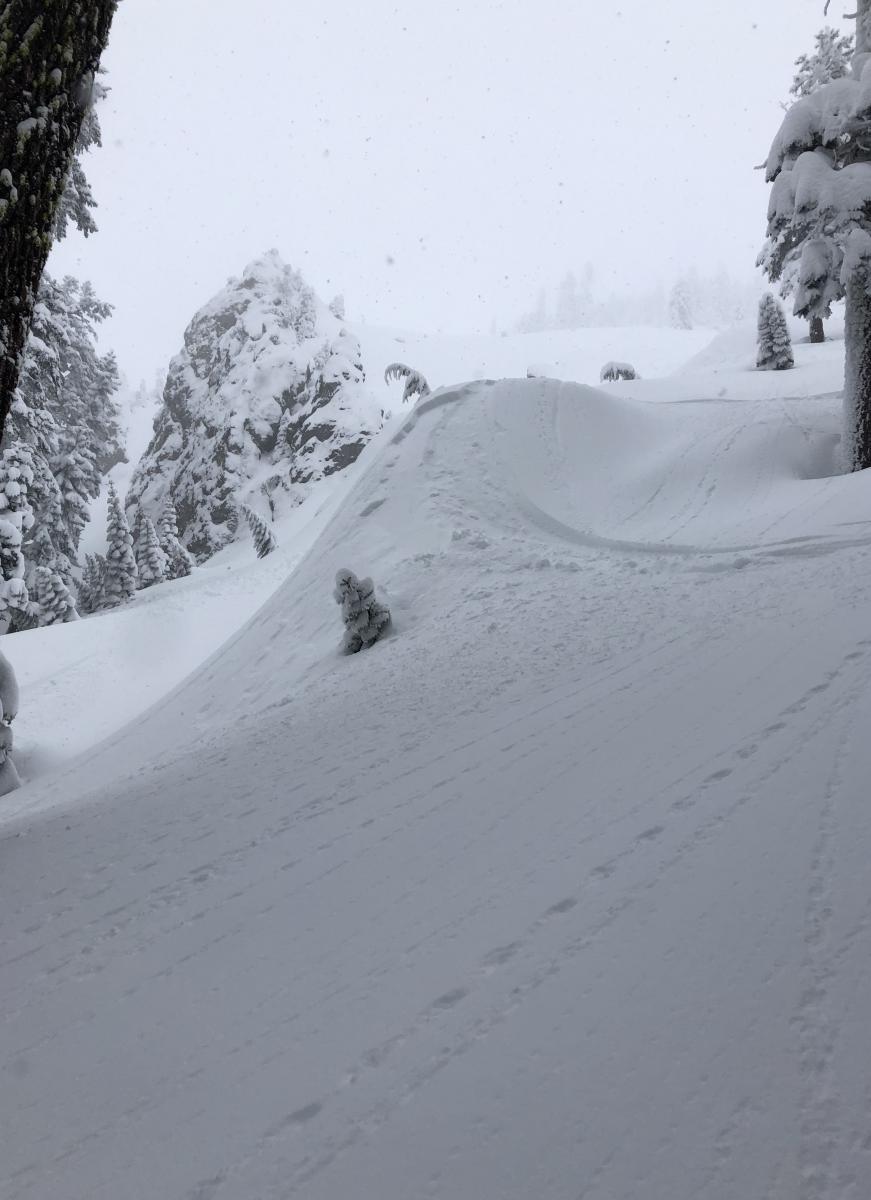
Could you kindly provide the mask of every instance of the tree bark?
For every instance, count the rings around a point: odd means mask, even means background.
[[[821,317],[814,317],[810,319],[810,332],[809,339],[811,343],[821,343],[825,342],[825,334],[823,321]]]
[[[871,467],[871,296],[868,292],[869,280],[865,272],[859,270],[848,281],[846,289],[845,344],[845,388],[844,393],[845,427],[844,432],[845,464],[848,470],[857,471]]]
[[[54,219],[92,92],[93,82],[118,0],[0,0],[0,440],[18,380],[38,286],[51,245]]]

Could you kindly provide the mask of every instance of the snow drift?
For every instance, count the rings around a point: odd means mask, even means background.
[[[3,823],[3,988],[2,1191],[15,1200],[114,1200],[121,1196],[268,1197],[488,1200],[719,1200],[867,1195],[871,1189],[865,1037],[871,934],[866,878],[871,839],[867,596],[871,587],[870,479],[813,476],[836,416],[837,399],[801,392],[810,351],[800,346],[799,366],[754,400],[757,375],[735,371],[592,389],[540,379],[462,385],[433,393],[393,428],[297,570],[244,629],[159,707],[57,778],[17,793]],[[339,655],[332,578],[351,556],[375,576],[393,619],[393,633],[359,656]]]

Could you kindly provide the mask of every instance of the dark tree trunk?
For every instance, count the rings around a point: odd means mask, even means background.
[[[0,0],[0,439],[18,381],[23,354],[31,322],[35,297],[50,248],[55,214],[73,158],[82,122],[91,99],[93,82],[118,0]]]
[[[855,472],[871,467],[871,297],[868,292],[868,280],[863,272],[856,272],[846,285],[845,342],[845,385],[844,394],[845,426],[844,430],[846,467]]]
[[[825,342],[825,334],[823,321],[821,317],[813,317],[810,321],[810,337],[809,339],[811,343],[821,343]]]

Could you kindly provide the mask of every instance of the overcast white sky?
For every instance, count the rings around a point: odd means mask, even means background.
[[[430,0],[318,0],[306,5],[275,0],[121,0],[105,60],[112,92],[101,111],[105,144],[86,163],[99,203],[97,236],[70,239],[56,250],[50,269],[89,277],[117,310],[108,337],[133,383],[166,366],[195,310],[250,258],[274,245],[326,298],[344,292],[349,318],[425,330],[482,331],[531,307],[539,288],[591,260],[602,292],[669,281],[690,265],[749,274],[764,234],[767,188],[753,166],[763,160],[780,118],[796,58],[823,23],[823,0]]]

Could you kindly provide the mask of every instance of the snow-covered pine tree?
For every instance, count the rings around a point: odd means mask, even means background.
[[[158,531],[160,544],[167,559],[169,580],[190,576],[194,567],[194,560],[179,539],[177,524],[177,513],[171,497],[167,496],[160,517]]]
[[[140,551],[137,562],[139,587],[143,589],[165,581],[168,577],[168,566],[167,557],[161,546],[153,523],[147,515],[143,515],[141,526]]]
[[[86,439],[79,440],[65,433],[59,440],[58,450],[48,461],[61,497],[61,510],[60,514],[63,531],[57,531],[56,541],[63,537],[76,554],[82,533],[90,518],[90,502],[99,495],[101,481],[94,450]]]
[[[249,526],[258,558],[264,558],[277,548],[277,543],[272,532],[264,520],[247,505],[242,505],[241,510]]]
[[[343,294],[337,294],[329,304],[329,309],[333,316],[341,321],[345,321],[345,302]]]
[[[422,398],[430,394],[430,387],[423,373],[398,362],[393,362],[385,370],[384,379],[387,384],[395,380],[405,380],[402,399],[403,403],[410,401],[415,395]]]
[[[842,34],[834,28],[826,26],[815,35],[813,51],[809,54],[802,54],[795,60],[796,72],[789,90],[791,95],[800,98],[811,94],[830,81],[849,75],[851,61],[854,51],[854,38],[852,34]]]
[[[134,598],[137,586],[137,567],[132,548],[132,538],[123,509],[113,483],[109,482],[106,569],[103,591],[104,607],[115,607]]]
[[[31,576],[37,567],[46,567],[53,573],[59,574],[65,583],[69,584],[72,579],[72,567],[69,557],[57,548],[46,526],[38,526],[29,542],[29,560],[28,567],[33,569],[28,571],[28,587]]]
[[[141,505],[137,505],[132,519],[129,524],[131,534],[133,555],[137,565],[138,570],[140,566],[140,560],[144,546],[144,511]]]
[[[693,328],[693,319],[691,293],[689,283],[684,279],[679,279],[672,288],[669,299],[669,322],[672,327],[678,329],[689,330]]]
[[[275,517],[300,503],[318,480],[351,465],[383,421],[378,401],[366,387],[358,341],[314,295],[299,272],[284,264],[275,252],[251,262],[196,314],[185,332],[183,350],[172,360],[154,426],[154,437],[132,477],[127,499],[128,511],[138,502],[155,515],[168,494],[177,506],[179,537],[200,562],[243,533],[238,504],[245,502],[257,508],[265,496]]]
[[[813,253],[809,248],[801,261],[805,247],[800,240],[796,242],[788,231],[777,237],[769,237],[758,258],[758,263],[772,280],[779,280],[781,293],[785,296],[795,293],[802,278],[802,312],[796,314],[806,317],[809,323],[809,340],[813,343],[825,342],[824,320],[830,318],[832,302],[843,298],[843,288],[830,260],[829,250],[822,241]],[[813,53],[800,55],[795,64],[797,69],[789,93],[798,98],[811,96],[828,83],[848,76],[855,41],[851,34],[844,35],[829,26],[817,33]]]
[[[809,318],[841,294],[846,299],[843,461],[849,470],[871,467],[871,147],[867,136],[871,130],[871,91],[861,79],[871,56],[871,0],[858,0],[855,51],[849,76],[832,80],[803,96],[788,110],[772,145],[766,164],[766,178],[773,183],[768,212],[768,245],[763,253],[769,279],[778,280],[796,261],[794,313]]]
[[[104,590],[107,571],[107,562],[103,555],[96,555],[86,554],[84,570],[77,589],[78,601],[77,606],[79,611],[84,614],[91,614],[100,610],[104,604]]]
[[[47,531],[54,546],[59,573],[70,583],[70,560],[75,561],[79,539],[91,502],[99,493],[102,471],[124,458],[118,410],[114,397],[120,381],[114,355],[97,353],[97,327],[112,310],[96,297],[91,286],[67,277],[59,283],[43,273],[16,393],[7,423],[7,440],[21,440],[30,447],[35,473],[30,499],[35,516],[34,531]],[[95,202],[80,160],[88,149],[101,143],[96,101],[106,94],[105,86],[94,79],[90,103],[86,107],[75,156],[56,215],[54,237],[63,238],[72,223],[86,236],[97,229],[92,214]],[[25,536],[23,547],[29,583],[33,578],[36,565],[48,565],[44,548],[38,553],[32,537]]]
[[[25,581],[25,562],[22,550],[23,537],[33,524],[33,515],[29,495],[34,479],[32,456],[25,443],[15,442],[0,453],[0,633],[6,633],[15,621],[30,625],[33,614]]]
[[[36,308],[19,386],[7,424],[7,437],[26,443],[32,454],[34,470],[32,497],[36,529],[47,529],[57,552],[75,561],[81,532],[87,520],[91,501],[100,493],[101,477],[99,462],[117,460],[120,432],[117,407],[112,393],[118,373],[112,357],[97,354],[97,324],[109,309],[95,298],[91,288],[68,278],[59,284],[44,275]],[[29,564],[36,561],[32,545],[25,538],[24,555]]]
[[[757,327],[757,369],[766,370],[780,370],[792,368],[794,364],[792,346],[785,314],[782,306],[770,292],[761,297],[759,305]]]
[[[45,625],[70,622],[79,618],[75,602],[66,584],[59,574],[51,571],[48,567],[41,566],[36,568],[36,596],[40,611],[38,624]]]
[[[116,6],[116,0],[77,0],[64,4],[47,4],[42,0],[15,0],[2,6],[2,42],[4,51],[0,64],[0,316],[0,437],[15,395],[38,288],[58,218],[58,209],[69,177],[82,127],[93,98],[94,82]]]
[[[371,578],[360,579],[349,569],[340,569],[336,574],[334,598],[341,607],[345,631],[342,649],[347,653],[355,653],[373,644],[383,636],[390,624],[390,613],[388,608],[377,600]]]

